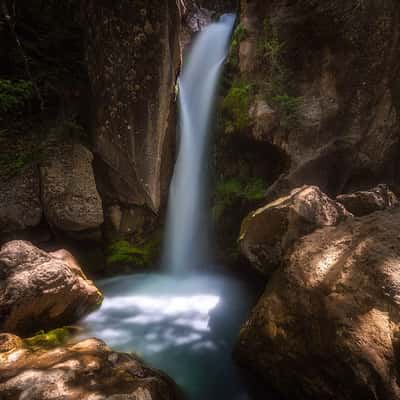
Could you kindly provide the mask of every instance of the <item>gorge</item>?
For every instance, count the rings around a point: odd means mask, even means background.
[[[400,307],[400,101],[400,4],[395,0],[270,0],[180,0],[54,1],[0,0],[0,399],[61,400],[215,400],[219,399],[250,400],[400,400]]]

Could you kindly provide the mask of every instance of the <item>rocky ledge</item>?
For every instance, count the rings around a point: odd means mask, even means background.
[[[172,380],[166,375],[143,364],[135,355],[115,352],[108,348],[104,342],[96,339],[87,339],[74,344],[70,344],[50,349],[28,347],[26,342],[16,336],[8,334],[0,334],[0,399],[56,400],[63,399],[98,400],[173,400],[178,399],[178,392]]]

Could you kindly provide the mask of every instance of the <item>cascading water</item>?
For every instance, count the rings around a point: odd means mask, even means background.
[[[209,247],[207,243],[208,233],[208,212],[206,204],[207,172],[207,163],[209,136],[209,126],[218,82],[228,50],[228,45],[235,19],[234,14],[226,14],[220,18],[219,22],[211,24],[199,34],[184,65],[183,72],[179,80],[179,109],[180,113],[179,130],[179,149],[171,185],[167,220],[166,241],[163,264],[168,271],[180,273],[192,270],[197,266],[205,265]]]
[[[205,263],[207,227],[206,181],[207,175],[208,131],[218,79],[227,51],[227,46],[234,21],[234,15],[227,15],[205,29],[198,37],[186,63],[180,81],[180,136],[179,151],[170,192],[168,223],[164,261],[166,267],[163,273],[135,274],[117,277],[96,282],[103,292],[105,297],[101,308],[82,322],[87,329],[85,336],[95,336],[102,339],[116,350],[133,351],[141,355],[145,361],[169,374],[181,388],[187,400],[234,400],[277,399],[262,388],[261,395],[254,394],[254,385],[250,385],[232,359],[231,352],[239,330],[257,296],[257,289],[244,279],[238,279],[217,266],[212,273],[193,268]]]

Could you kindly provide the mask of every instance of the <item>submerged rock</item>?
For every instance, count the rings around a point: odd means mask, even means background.
[[[396,195],[389,189],[387,185],[382,184],[369,190],[355,192],[355,193],[339,195],[335,198],[339,203],[343,204],[347,210],[357,216],[361,216],[369,214],[376,211],[383,210],[387,208],[393,208],[399,204]]]
[[[235,354],[242,363],[256,372],[289,398],[313,400],[347,400],[351,399],[376,400],[396,400],[400,398],[399,369],[400,333],[400,209],[394,209],[348,220],[335,227],[324,227],[299,240],[294,249],[285,259],[283,267],[275,273],[250,318],[242,328]]]
[[[242,225],[239,243],[241,252],[250,262],[254,267],[263,273],[269,274],[280,264],[285,253],[295,241],[319,227],[335,225],[352,215],[340,204],[331,199],[314,186],[303,186],[292,191],[287,197],[283,197],[253,212],[245,218]]]
[[[134,355],[114,352],[103,342],[97,339],[89,339],[49,350],[43,349],[32,349],[26,346],[20,338],[9,334],[1,334],[0,339],[0,397],[5,399],[56,400],[62,399],[69,400],[77,399],[86,400],[173,400],[178,398],[175,385],[169,377],[159,371],[154,370],[148,367]]]
[[[44,327],[48,328],[74,322],[95,308],[101,303],[102,295],[90,280],[86,278],[71,254],[64,249],[50,254],[41,250],[26,241],[13,241],[6,243],[0,250],[0,330],[24,335],[36,332]]]

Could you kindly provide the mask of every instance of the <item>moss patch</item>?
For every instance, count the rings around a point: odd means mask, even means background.
[[[111,243],[107,248],[106,265],[112,267],[124,267],[143,268],[147,268],[155,262],[159,252],[161,238],[157,232],[152,239],[150,239],[141,245],[134,245],[126,240],[117,240]]]
[[[42,331],[38,332],[35,336],[23,340],[24,345],[31,350],[46,349],[57,347],[65,344],[71,336],[71,328],[67,327],[55,329],[48,332]]]
[[[241,131],[245,129],[249,126],[249,112],[252,89],[252,85],[249,83],[241,80],[239,81],[235,81],[222,101],[221,110],[222,113],[225,133],[232,133],[236,131]]]

